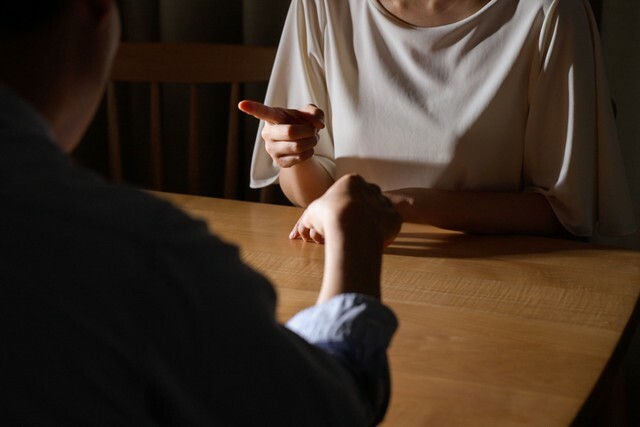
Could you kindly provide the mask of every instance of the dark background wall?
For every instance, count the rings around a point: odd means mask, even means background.
[[[637,221],[640,225],[640,67],[640,1],[632,0],[602,0],[600,21],[605,61],[611,91],[611,95],[617,106],[617,124],[620,142],[625,162],[625,167],[635,204]],[[597,241],[640,249],[640,231],[634,235],[618,239],[598,238]]]
[[[120,0],[123,26],[122,40],[127,41],[153,41],[244,44],[277,46],[290,0],[245,0],[241,1],[203,0]],[[149,141],[149,102],[147,88],[142,85],[119,85],[118,92],[123,99],[119,105],[121,112],[124,179],[127,183],[145,188],[150,186]],[[201,194],[222,198],[229,87],[225,85],[202,86],[201,109],[204,113],[201,129],[201,166],[204,172],[200,184]],[[165,190],[175,192],[186,192],[187,162],[186,146],[188,123],[188,108],[187,87],[179,85],[164,85],[162,89],[163,107],[163,147]],[[103,105],[83,142],[74,154],[76,160],[103,175],[107,175],[107,138],[106,109]],[[257,119],[241,116],[243,135],[238,143],[242,159],[238,175],[240,191],[239,198],[245,200],[259,200],[259,191],[250,189],[248,183],[249,166],[257,129]],[[243,97],[259,100],[264,98],[266,85],[253,84],[245,86]],[[277,193],[271,197],[271,201],[284,202],[283,198]]]

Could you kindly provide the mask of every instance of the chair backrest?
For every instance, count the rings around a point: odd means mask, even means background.
[[[162,138],[161,83],[185,83],[189,88],[189,120],[187,189],[190,193],[197,194],[200,176],[199,105],[199,85],[226,83],[230,85],[229,113],[226,146],[224,197],[235,198],[238,189],[237,174],[240,159],[238,147],[239,129],[239,114],[237,105],[240,100],[242,83],[268,82],[277,48],[257,46],[177,43],[139,43],[123,42],[115,58],[107,93],[109,140],[109,174],[112,181],[119,182],[123,179],[121,152],[121,133],[117,99],[116,82],[148,83],[150,90],[150,143],[151,187],[157,190],[163,190],[163,161]]]

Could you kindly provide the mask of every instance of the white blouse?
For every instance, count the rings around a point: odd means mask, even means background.
[[[390,14],[375,0],[293,0],[284,29],[265,104],[296,109],[311,102],[325,111],[327,128],[321,132],[315,156],[334,178],[355,172],[386,190],[413,187],[474,191],[533,191],[545,195],[563,226],[577,236],[592,235],[597,221],[602,234],[626,234],[635,231],[635,222],[619,149],[612,110],[601,57],[598,33],[587,0],[492,0],[470,17],[449,25],[427,28],[411,26]],[[259,130],[251,168],[251,187],[258,188],[277,182],[279,170],[266,151]]]

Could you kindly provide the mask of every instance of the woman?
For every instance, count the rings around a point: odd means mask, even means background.
[[[337,177],[356,172],[382,188],[406,221],[426,223],[466,232],[590,236],[598,225],[602,234],[626,234],[635,231],[633,212],[624,176],[594,20],[586,0],[293,0],[283,33],[265,104],[296,109],[273,108],[250,102],[241,102],[240,109],[265,121],[257,141],[251,171],[251,187],[261,187],[277,182],[292,202],[304,207],[323,193]]]

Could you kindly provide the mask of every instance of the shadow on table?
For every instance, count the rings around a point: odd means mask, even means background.
[[[390,255],[397,255],[415,257],[477,258],[484,258],[528,254],[537,254],[590,249],[595,250],[603,247],[576,240],[546,238],[533,236],[511,235],[478,235],[458,233],[400,233],[392,245],[386,248],[384,253]]]

